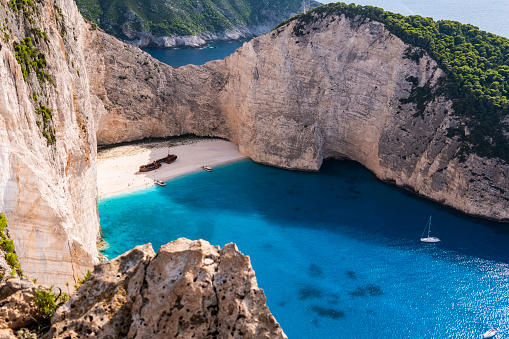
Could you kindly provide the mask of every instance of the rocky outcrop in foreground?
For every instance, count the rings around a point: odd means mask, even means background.
[[[0,329],[5,337],[7,333],[12,333],[12,330],[16,330],[28,327],[42,320],[39,313],[34,304],[36,285],[30,281],[17,279],[10,279],[0,285]],[[3,338],[1,332],[0,333],[0,338]]]
[[[150,244],[139,246],[108,262],[96,266],[91,276],[71,298],[69,302],[57,310],[51,321],[51,329],[43,338],[84,338],[88,337],[111,338],[287,338],[266,305],[266,299],[263,290],[258,288],[255,276],[248,257],[239,252],[235,244],[228,244],[222,249],[203,240],[193,241],[182,238],[161,247],[156,256]],[[12,279],[0,286],[0,334],[7,333],[42,322],[40,314],[34,304],[36,286],[31,282]]]
[[[51,331],[45,338],[73,338],[95,336],[108,338],[287,338],[266,305],[266,299],[263,290],[259,289],[248,257],[242,255],[234,244],[229,244],[220,249],[203,240],[193,241],[181,238],[161,247],[156,256],[150,244],[139,246],[111,261],[97,266],[90,278],[78,291],[65,306],[61,307],[52,319]]]

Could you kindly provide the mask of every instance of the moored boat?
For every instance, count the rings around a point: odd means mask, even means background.
[[[436,243],[441,241],[439,238],[435,237],[430,237],[431,218],[431,215],[421,237],[421,242],[432,243]],[[427,237],[424,237],[424,233],[426,232],[427,229]]]
[[[206,171],[210,171],[208,172],[212,171],[211,167],[207,166],[202,166],[202,169]]]
[[[483,334],[483,338],[492,338],[497,334],[499,330],[498,328],[494,328],[492,327],[491,329],[487,331]]]
[[[167,185],[166,184],[164,181],[160,180],[155,180],[154,182],[155,184],[163,187]]]
[[[161,167],[163,162],[164,163],[170,164],[173,162],[177,159],[177,155],[172,154],[168,154],[166,157],[156,160],[149,164],[140,166],[139,169],[140,172],[146,172],[151,171],[157,169]]]
[[[155,161],[160,164],[164,162],[165,163],[170,164],[176,160],[177,159],[177,155],[173,154],[169,154],[165,157],[157,160]]]

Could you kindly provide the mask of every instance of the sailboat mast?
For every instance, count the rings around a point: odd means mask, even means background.
[[[432,217],[431,214],[428,222],[428,239],[429,237],[431,225],[431,219]]]
[[[431,228],[432,220],[431,222],[432,217],[431,214],[421,237],[421,241],[423,242],[432,243],[440,242],[440,239],[436,237],[430,237]],[[427,230],[427,236],[428,237],[424,238],[423,237],[426,232],[426,228]]]

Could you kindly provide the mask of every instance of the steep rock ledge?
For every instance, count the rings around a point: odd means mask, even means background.
[[[463,163],[458,157],[459,143],[447,135],[447,127],[461,125],[462,121],[453,114],[452,103],[438,93],[445,74],[427,54],[416,59],[408,56],[416,50],[388,32],[381,23],[367,20],[359,21],[334,14],[304,25],[296,35],[293,22],[248,43],[224,60],[210,62],[202,66],[186,66],[174,69],[160,63],[134,47],[128,47],[101,32],[94,32],[89,40],[90,46],[103,46],[99,57],[87,55],[88,68],[102,71],[91,77],[91,87],[104,104],[105,109],[97,109],[98,144],[109,144],[151,137],[160,137],[192,133],[197,135],[224,137],[238,144],[242,153],[258,162],[291,169],[318,170],[323,160],[329,158],[347,158],[360,162],[383,180],[392,182],[434,200],[473,215],[509,222],[509,166],[498,159],[481,158],[471,153]],[[435,94],[432,99],[418,105],[411,97],[415,88],[425,88]]]
[[[444,74],[427,54],[417,59],[407,57],[412,48],[388,32],[382,24],[366,20],[361,22],[332,15],[308,23],[295,32],[293,22],[246,44],[230,57],[200,66],[187,66],[175,69],[162,64],[144,53],[86,25],[71,0],[48,0],[36,3],[38,10],[33,13],[35,26],[49,36],[35,44],[46,55],[47,69],[55,85],[48,83],[39,86],[33,72],[25,79],[15,55],[13,42],[41,33],[27,28],[29,22],[13,12],[5,0],[1,0],[0,19],[7,32],[0,44],[0,211],[7,215],[10,235],[14,241],[23,271],[28,276],[38,278],[39,282],[64,287],[66,282],[72,283],[97,261],[96,239],[99,229],[97,207],[96,166],[96,144],[111,144],[145,138],[192,134],[227,138],[239,145],[241,152],[259,162],[291,169],[317,170],[325,158],[350,158],[363,164],[379,177],[470,214],[509,221],[509,167],[498,159],[485,159],[472,154],[462,163],[457,155],[458,143],[446,133],[448,127],[463,124],[451,109],[451,103],[439,95],[426,102],[423,109],[408,99],[415,88],[427,86],[432,92],[438,89]],[[41,104],[52,109],[51,125],[55,131],[56,143],[50,146],[41,133],[41,119],[35,111]]]
[[[65,306],[61,307],[52,319],[51,330],[45,338],[73,338],[95,336],[106,338],[280,338],[287,338],[268,308],[263,290],[259,289],[249,258],[242,255],[234,244],[228,244],[222,250],[202,240],[194,241],[182,238],[161,247],[156,256],[150,244],[139,246],[109,262],[97,266],[90,278],[78,291]]]

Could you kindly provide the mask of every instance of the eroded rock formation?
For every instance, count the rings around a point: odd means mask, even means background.
[[[15,330],[32,325],[34,322],[41,321],[41,317],[34,304],[36,285],[29,281],[17,279],[10,279],[0,285],[0,330]]]
[[[509,166],[497,158],[489,159],[470,154],[463,162],[458,155],[459,142],[446,134],[449,126],[462,126],[461,118],[455,117],[451,102],[437,92],[446,75],[427,54],[414,58],[421,53],[387,31],[381,23],[366,20],[358,21],[335,15],[329,15],[304,25],[299,35],[294,30],[296,20],[248,43],[224,60],[209,62],[202,66],[186,66],[175,69],[161,64],[136,48],[128,47],[100,32],[92,33],[88,46],[101,46],[100,57],[88,55],[88,68],[101,71],[90,76],[92,87],[106,108],[97,110],[97,136],[99,144],[111,144],[150,137],[161,137],[191,133],[199,135],[224,137],[238,144],[242,153],[258,162],[290,169],[317,170],[326,158],[351,159],[363,164],[383,180],[392,182],[434,200],[473,215],[509,221]],[[428,88],[434,97],[421,107],[411,97],[417,87]]]
[[[268,309],[263,290],[259,289],[248,257],[239,252],[234,244],[228,244],[222,249],[203,240],[195,241],[181,238],[161,247],[156,256],[150,244],[139,246],[109,262],[98,265],[91,276],[66,305],[60,308],[52,319],[51,331],[45,338],[73,338],[94,336],[107,338],[287,338]]]
[[[96,169],[96,144],[111,144],[151,137],[175,136],[188,133],[226,138],[238,144],[242,153],[259,162],[290,169],[318,170],[323,160],[329,158],[348,158],[359,162],[383,179],[470,214],[501,220],[509,220],[509,166],[497,158],[487,159],[471,154],[463,161],[457,156],[459,143],[447,134],[448,126],[461,126],[462,120],[454,115],[451,102],[436,93],[445,74],[429,56],[410,57],[415,49],[389,33],[382,24],[367,20],[359,21],[335,15],[317,18],[296,30],[294,21],[246,44],[230,57],[200,66],[187,66],[174,69],[155,60],[135,47],[129,46],[85,24],[72,0],[51,0],[36,2],[31,22],[24,11],[16,12],[3,0],[0,12],[1,30],[11,32],[1,41],[0,61],[0,211],[8,215],[9,233],[14,240],[22,268],[27,276],[38,278],[40,282],[64,287],[66,282],[72,283],[97,261],[96,239],[99,229],[97,207]],[[37,48],[46,55],[47,69],[54,84],[39,82],[34,71],[25,78],[15,54],[14,42],[20,42],[25,36],[38,37]],[[57,143],[48,146],[48,138],[43,137],[39,109],[43,106],[52,109],[50,123]],[[436,95],[422,107],[411,100],[412,94],[417,87],[426,87]]]

